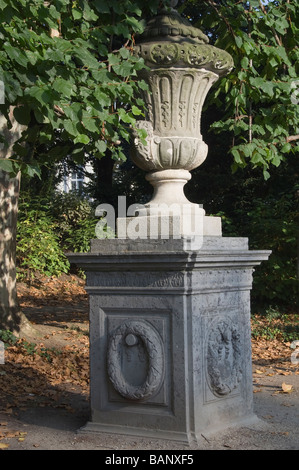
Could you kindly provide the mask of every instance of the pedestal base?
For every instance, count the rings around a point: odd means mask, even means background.
[[[163,439],[186,445],[191,445],[195,443],[198,445],[209,437],[213,437],[214,435],[228,430],[234,428],[253,426],[260,423],[261,421],[255,414],[251,413],[250,416],[243,417],[239,420],[235,420],[234,422],[224,424],[218,427],[214,427],[212,431],[205,430],[196,436],[192,433],[184,433],[155,430],[138,427],[132,427],[120,425],[107,425],[91,421],[86,423],[86,425],[79,429],[77,433],[88,434],[99,434],[104,433],[129,436],[153,439]]]
[[[253,267],[269,257],[270,251],[249,251],[246,238],[204,237],[201,250],[187,250],[186,239],[152,240],[93,240],[90,254],[70,255],[70,259],[85,270],[90,303],[91,419],[83,432],[104,432],[157,437],[189,443],[195,440],[200,443],[202,433],[206,435],[254,419],[252,404],[251,337],[250,318],[250,293]]]

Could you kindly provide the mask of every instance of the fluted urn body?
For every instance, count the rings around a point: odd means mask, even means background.
[[[136,127],[145,129],[147,134],[145,146],[136,134],[132,158],[136,165],[150,173],[146,176],[154,186],[155,190],[154,198],[151,202],[165,201],[170,203],[177,200],[183,203],[187,202],[182,189],[187,180],[191,178],[189,171],[201,165],[207,156],[208,148],[201,136],[201,118],[202,108],[207,94],[213,84],[219,77],[232,69],[233,64],[231,56],[226,52],[208,44],[208,37],[181,17],[175,10],[163,11],[149,21],[144,33],[136,40],[135,54],[143,58],[147,67],[140,73],[140,77],[148,84],[148,89],[144,93],[143,97],[146,104],[146,115],[144,121],[138,121]],[[175,182],[180,185],[179,195],[174,196],[173,190]]]

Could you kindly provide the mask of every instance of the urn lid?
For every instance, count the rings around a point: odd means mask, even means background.
[[[183,18],[175,9],[171,8],[169,9],[163,9],[154,17],[149,20],[144,31],[138,38],[138,42],[164,40],[171,42],[172,41],[176,41],[184,40],[184,42],[189,41],[193,43],[207,44],[209,41],[208,37],[199,29],[192,26],[188,19]]]
[[[193,27],[189,21],[181,16],[176,10],[171,8],[167,9],[161,9],[157,15],[149,20],[144,31],[140,36],[136,37],[136,43],[134,47],[134,54],[143,58],[146,65],[151,69],[170,67],[179,68],[191,67],[194,69],[202,69],[213,72],[219,76],[225,75],[233,69],[233,60],[230,54],[223,50],[209,44],[209,39],[200,29]],[[172,6],[177,2],[174,0]]]

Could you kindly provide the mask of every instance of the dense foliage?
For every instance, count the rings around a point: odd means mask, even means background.
[[[179,2],[179,10],[209,36],[211,43],[230,52],[234,59],[235,67],[229,75],[219,80],[209,94],[203,116],[203,137],[210,147],[207,161],[196,171],[186,191],[194,202],[202,203],[209,214],[222,214],[225,235],[249,236],[252,248],[273,250],[270,260],[256,270],[254,294],[259,300],[275,303],[282,302],[295,306],[299,298],[297,270],[298,262],[298,138],[298,17],[294,0],[240,2],[232,0],[185,0]],[[48,181],[41,166],[51,167],[66,156],[81,164],[87,154],[89,158],[108,156],[123,161],[127,155],[121,142],[130,140],[130,126],[134,126],[135,119],[142,117],[143,102],[135,97],[146,84],[137,80],[137,73],[144,63],[132,55],[135,37],[144,27],[144,18],[170,2],[156,0],[146,3],[141,0],[50,0],[0,0],[0,78],[5,84],[5,104],[0,105],[0,112],[7,115],[9,106],[15,106],[14,117],[27,127],[21,142],[15,146],[15,154],[10,160],[0,159],[0,168],[9,171],[21,169],[27,178],[37,174],[42,177],[36,197]],[[21,206],[19,221],[26,222],[19,225],[18,252],[19,268],[34,270],[52,266],[52,274],[68,268],[59,264],[57,256],[65,250],[85,251],[94,235],[95,220],[90,214],[67,220],[64,210],[55,214],[54,205],[37,209],[30,201],[30,207]],[[115,195],[127,195],[129,202],[144,202],[148,187],[129,161],[118,168],[113,181]],[[25,239],[34,250],[29,238],[41,236],[41,230],[50,235],[41,243],[49,243],[56,249],[46,251],[51,254],[53,263],[44,263],[39,254],[25,249]],[[24,257],[36,259],[30,269]]]
[[[119,141],[130,139],[129,127],[134,125],[136,117],[142,113],[143,102],[136,97],[139,89],[146,86],[144,82],[137,79],[137,71],[144,66],[142,59],[133,55],[134,36],[143,30],[142,15],[155,12],[159,1],[155,0],[145,4],[140,0],[125,0],[121,2],[114,0],[53,0],[49,3],[42,0],[0,0],[0,80],[4,83],[5,103],[0,106],[0,112],[8,118],[9,107],[14,105],[14,116],[18,122],[28,126],[23,135],[22,141],[15,145],[15,155],[11,160],[0,160],[0,168],[10,172],[20,169],[31,175],[39,172],[40,165],[50,163],[69,155],[78,162],[82,162],[86,153],[101,157],[109,147],[113,158],[125,159]]]
[[[228,51],[234,58],[235,67],[229,75],[221,79],[207,101],[208,105],[213,102],[220,108],[220,117],[213,124],[213,129],[231,136],[230,150],[234,160],[232,166],[233,170],[248,165],[261,168],[266,179],[270,177],[272,167],[277,167],[290,154],[298,154],[299,125],[299,82],[298,15],[295,0],[284,0],[264,2],[257,0],[242,2],[231,0],[189,0],[182,2],[181,9],[194,23],[205,31],[215,45]]]
[[[31,281],[36,275],[57,276],[70,271],[70,265],[66,256],[67,251],[80,252],[87,252],[90,248],[90,239],[95,238],[95,227],[100,220],[94,216],[94,209],[89,201],[76,193],[62,194],[49,194],[41,198],[37,195],[33,196],[29,193],[23,193],[19,205],[19,221],[17,237],[17,259],[18,279]]]

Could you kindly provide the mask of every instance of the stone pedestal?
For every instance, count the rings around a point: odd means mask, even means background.
[[[82,431],[119,433],[183,441],[187,443],[200,440],[202,436],[253,419],[252,398],[250,295],[253,268],[268,258],[270,251],[251,251],[245,238],[204,237],[201,249],[193,251],[187,238],[158,240],[126,239],[92,240],[91,253],[70,255],[70,260],[86,271],[90,305],[91,418]]]

